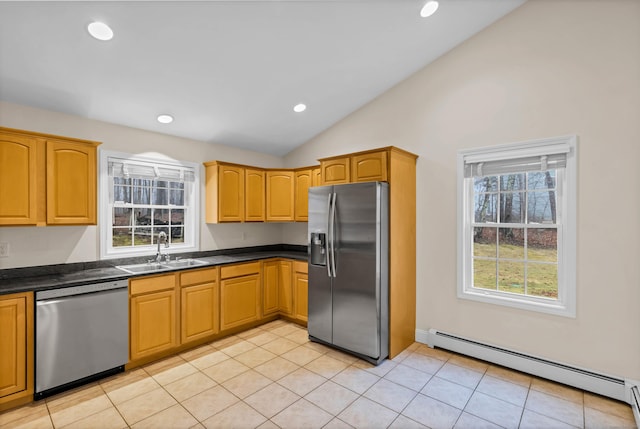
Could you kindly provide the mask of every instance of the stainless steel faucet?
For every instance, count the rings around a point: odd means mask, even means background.
[[[162,231],[158,234],[157,239],[157,250],[156,259],[155,259],[157,263],[162,262],[162,257],[167,257],[167,261],[169,255],[165,255],[161,254],[160,247],[161,243],[165,245],[165,249],[169,247],[169,243],[167,238],[167,234],[163,231]]]

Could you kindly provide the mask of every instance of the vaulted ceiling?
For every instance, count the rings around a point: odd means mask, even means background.
[[[441,0],[437,13],[426,19],[419,14],[425,0],[342,0],[242,1],[168,1],[110,2],[90,1],[0,2],[0,100],[7,101],[207,142],[214,142],[283,156],[522,4],[526,0]],[[95,20],[109,24],[115,34],[111,41],[98,41],[87,33],[87,25]],[[157,115],[167,113],[176,119],[170,124],[158,124]],[[296,114],[292,107],[299,103],[307,104],[307,110]]]

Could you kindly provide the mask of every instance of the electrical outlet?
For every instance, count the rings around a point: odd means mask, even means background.
[[[9,257],[10,248],[9,247],[9,243],[7,242],[0,242],[0,258],[4,258]]]

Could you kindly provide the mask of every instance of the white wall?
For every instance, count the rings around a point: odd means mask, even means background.
[[[244,150],[235,149],[228,146],[207,143],[175,137],[44,110],[4,102],[0,102],[0,126],[71,137],[100,141],[99,150],[103,150],[152,155],[199,163],[215,159],[258,166],[276,168],[284,166],[282,158]],[[10,257],[0,259],[0,269],[26,266],[99,260],[99,232],[96,226],[52,226],[48,227],[0,227],[0,241],[10,243]],[[282,224],[234,224],[212,225],[204,223],[204,185],[201,190],[201,203],[202,221],[200,229],[200,250],[209,250],[281,243],[282,237]],[[204,183],[204,170],[201,166],[201,183]]]
[[[640,2],[635,0],[613,0],[602,2],[572,0],[530,1],[286,157],[286,166],[309,165],[317,158],[395,144],[420,156],[417,166],[417,295],[417,329],[434,328],[618,376],[640,380],[640,203],[638,163],[640,158]],[[579,139],[577,317],[572,319],[457,299],[456,295],[456,150],[577,133]],[[296,225],[284,227],[287,242],[304,242],[305,230]]]

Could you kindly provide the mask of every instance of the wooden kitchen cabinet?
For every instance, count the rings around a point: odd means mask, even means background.
[[[256,321],[261,318],[261,299],[260,262],[223,266],[220,270],[220,329],[223,331]]]
[[[388,177],[387,170],[387,153],[386,149],[381,151],[367,152],[351,156],[351,182],[387,181]]]
[[[34,312],[33,293],[29,292],[0,296],[0,411],[31,401],[34,388]]]
[[[37,223],[37,174],[38,170],[37,161],[38,140],[33,137],[0,131],[0,202],[0,225],[25,225]]]
[[[265,222],[265,200],[266,196],[265,181],[265,171],[261,169],[247,168],[245,170],[245,209],[244,220],[248,222]]]
[[[0,208],[0,225],[96,225],[97,179],[97,146],[101,143],[0,127],[0,199],[3,203]]]
[[[293,295],[294,307],[293,317],[298,320],[306,323],[308,319],[308,266],[306,262],[296,261],[294,265]]]
[[[279,312],[279,303],[278,299],[279,295],[278,291],[279,285],[279,260],[271,260],[263,262],[262,271],[263,278],[262,279],[262,284],[263,288],[262,299],[263,316],[267,316]]]
[[[199,340],[219,333],[219,293],[216,268],[207,268],[205,269],[183,271],[178,274],[181,294],[181,310],[180,314],[181,326],[180,344],[184,344]]]
[[[308,168],[296,170],[294,176],[295,202],[294,211],[295,215],[294,217],[295,221],[308,221],[308,191],[312,184],[312,169]]]
[[[205,167],[206,182],[205,184],[206,204],[205,211],[206,223],[236,222],[240,222],[244,221],[245,211],[245,168],[239,165],[223,163],[216,161],[204,163]]]
[[[266,221],[294,221],[294,172],[291,170],[268,170],[266,173],[266,210]]]
[[[318,166],[319,167],[314,167],[312,170],[312,187],[321,186],[323,185],[322,175],[322,171],[320,167]]]
[[[279,260],[279,273],[278,280],[279,284],[278,289],[279,294],[278,297],[278,305],[280,313],[286,315],[292,315],[293,311],[293,300],[292,277],[292,261],[286,260]]]
[[[350,181],[350,158],[347,156],[342,156],[340,157],[326,158],[320,160],[323,185],[329,185],[349,183]]]
[[[96,159],[96,147],[87,144],[54,139],[48,139],[47,144],[46,168],[47,174],[47,223],[63,225],[83,225],[96,224],[96,194],[97,188]]]
[[[178,346],[178,298],[176,288],[176,275],[173,273],[164,275],[130,279],[130,360],[134,361],[168,351]]]

